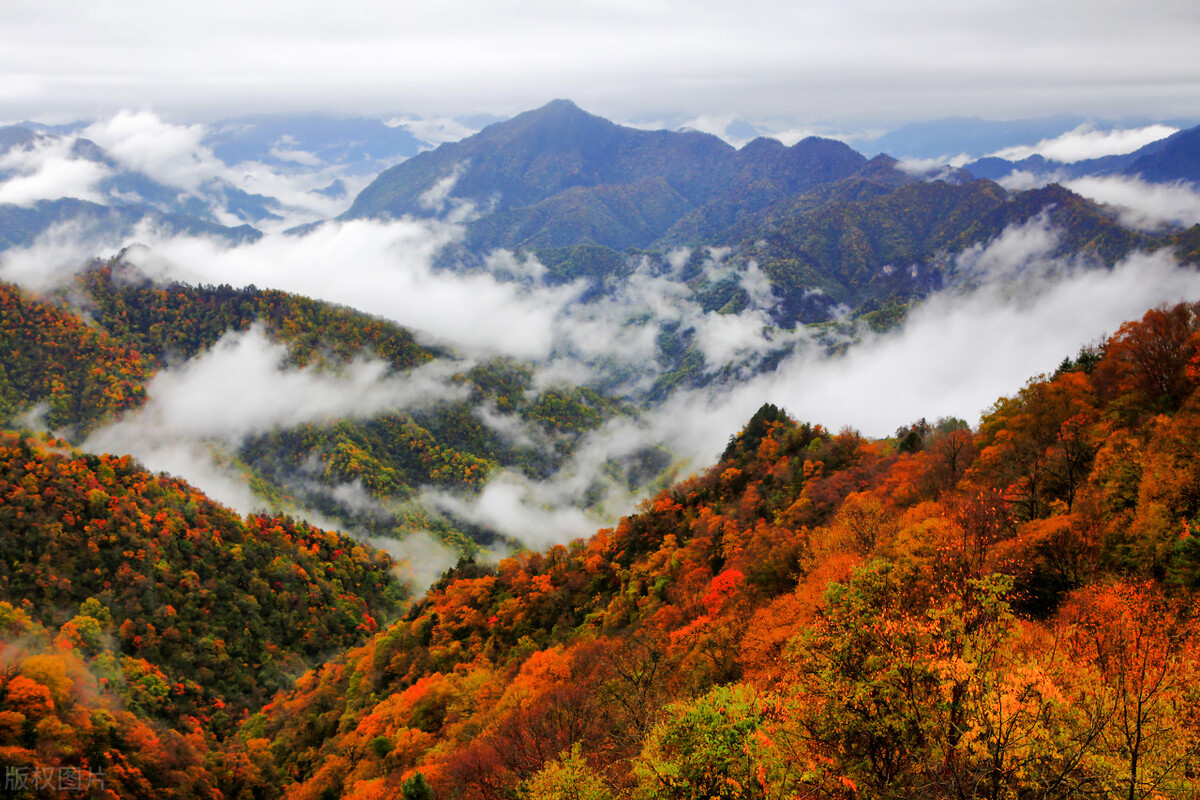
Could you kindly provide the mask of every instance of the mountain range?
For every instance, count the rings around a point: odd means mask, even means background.
[[[1055,255],[1075,253],[1109,265],[1136,249],[1173,244],[1170,231],[1154,236],[1124,228],[1113,212],[1059,187],[1012,193],[987,180],[975,180],[971,170],[942,170],[934,181],[900,168],[902,164],[884,154],[869,160],[840,142],[809,137],[790,147],[760,137],[737,150],[714,136],[695,132],[646,131],[619,126],[561,100],[489,127],[474,136],[427,151],[385,171],[361,192],[341,219],[467,216],[464,242],[444,255],[443,264],[479,264],[483,255],[499,247],[557,261],[569,257],[579,265],[571,274],[588,276],[598,285],[619,261],[682,247],[729,247],[731,264],[754,262],[768,274],[776,301],[772,317],[781,326],[828,320],[840,309],[869,311],[906,303],[952,281],[954,255],[994,239],[1010,225],[1028,223],[1042,213],[1065,234]],[[1176,180],[1190,176],[1200,128],[1148,146],[1125,160],[1148,180]]]
[[[241,242],[257,235],[246,226],[277,228],[297,213],[297,195],[271,195],[283,187],[258,181],[264,192],[238,188],[230,171],[249,165],[287,175],[326,175],[327,184],[301,186],[310,214],[347,197],[353,184],[363,187],[340,219],[426,218],[468,213],[466,238],[446,259],[476,263],[496,248],[530,252],[588,245],[618,253],[700,246],[730,246],[744,253],[758,241],[779,235],[779,224],[804,225],[821,217],[855,217],[854,205],[906,187],[916,206],[930,205],[921,196],[938,182],[882,154],[870,160],[838,141],[809,137],[789,147],[761,136],[738,149],[715,136],[694,131],[644,130],[621,126],[559,100],[433,148],[401,124],[314,116],[260,116],[226,120],[209,126],[203,141],[212,175],[189,188],[170,184],[121,162],[91,140],[78,137],[82,127],[54,129],[28,124],[0,129],[0,179],[30,178],[21,154],[69,144],[69,152],[59,155],[73,166],[86,161],[101,171],[82,201],[46,196],[0,205],[3,235],[0,246],[26,246],[55,226],[77,220],[84,230],[103,229],[129,236],[141,222],[175,233],[218,236]],[[1200,176],[1200,129],[1189,129],[1125,155],[1064,164],[1034,156],[1015,163],[992,157],[935,173],[942,182],[965,184],[976,178],[999,179],[1019,170],[1061,179],[1100,175],[1136,176],[1148,182],[1196,181]],[[938,241],[930,248],[907,248],[904,265],[873,258],[871,269],[930,267],[939,248],[952,255],[957,243]],[[1001,133],[1057,130],[1073,119],[1001,126]],[[875,299],[843,293],[837,301],[853,308]],[[805,246],[818,271],[837,270],[812,253],[825,248]],[[964,119],[959,126],[984,137],[988,129]],[[364,186],[363,177],[399,159]],[[829,236],[854,237],[859,233],[830,229]],[[936,228],[940,222],[927,218],[921,227]],[[968,247],[981,240],[958,237]]]
[[[103,227],[111,239],[131,235],[139,222],[173,233],[227,237],[240,242],[248,236],[242,225],[273,226],[285,219],[309,221],[329,213],[385,167],[416,154],[432,144],[405,126],[410,124],[440,142],[440,126],[448,124],[456,136],[488,121],[488,117],[441,121],[407,118],[388,125],[377,119],[315,115],[259,115],[219,120],[205,126],[172,125],[149,114],[124,114],[105,122],[49,126],[32,122],[0,127],[0,185],[18,178],[0,197],[0,212],[6,219],[7,234],[0,247],[25,246],[55,226],[77,219],[85,230]],[[68,201],[90,201],[90,206],[64,205]]]
[[[1115,331],[1081,346],[1054,331],[1161,280],[1162,295],[1196,293],[1200,227],[1145,230],[1057,183],[1017,192],[963,169],[927,170],[821,138],[732,146],[709,134],[625,128],[561,100],[440,145],[398,125],[250,117],[215,126],[187,158],[141,161],[78,136],[82,128],[0,128],[0,192],[86,184],[92,200],[43,196],[0,205],[0,245],[44,270],[24,286],[0,280],[0,753],[5,796],[333,800],[743,800],[1200,798],[1200,303],[1171,301],[1115,321]],[[800,398],[807,382],[849,409],[864,394],[896,416],[902,392],[919,390],[925,403],[1000,369],[1010,355],[1020,376],[974,420],[915,415],[882,437],[820,424],[764,395]],[[474,327],[487,312],[545,339],[519,357],[477,338],[454,340],[313,295],[252,285],[248,274],[273,280],[312,272],[317,289],[362,281],[361,299],[400,293]],[[230,163],[294,179],[312,157],[312,191],[379,172],[340,218],[287,232],[281,198],[237,189]],[[1090,169],[1172,183],[1192,174],[1195,129]],[[153,227],[163,238],[61,270],[41,234],[72,229],[86,248]],[[1015,342],[1020,334],[1054,358],[1044,373]],[[713,437],[718,444],[701,463],[682,460]],[[374,157],[406,159],[383,170],[358,171]],[[859,351],[876,366],[849,382]],[[973,329],[962,322],[990,314],[1001,324]]]
[[[866,164],[866,159],[840,142],[809,138],[788,149],[774,140],[757,139],[739,150],[712,135],[695,132],[646,131],[623,127],[585,112],[562,99],[490,127],[476,135],[422,154],[384,172],[356,198],[345,218],[434,214],[440,208],[429,192],[440,184],[448,188],[447,199],[465,201],[487,212],[488,221],[472,241],[479,248],[600,244],[618,249],[648,247],[669,236],[673,226],[732,205],[726,215],[755,212],[778,198],[794,195],[853,174]]]

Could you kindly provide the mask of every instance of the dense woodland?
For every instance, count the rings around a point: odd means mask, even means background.
[[[177,480],[146,473],[127,457],[73,455],[63,441],[3,432],[0,443],[0,621],[4,638],[0,760],[6,768],[34,770],[65,765],[107,776],[105,785],[119,797],[215,796],[216,777],[208,750],[214,742],[228,738],[247,713],[289,684],[300,669],[362,639],[397,610],[405,595],[390,558],[349,538],[280,517],[240,517]]]
[[[487,564],[465,558],[422,597],[404,603],[386,559],[341,536],[277,517],[237,517],[176,480],[146,474],[127,458],[75,455],[63,441],[12,433],[0,440],[2,486],[0,766],[32,770],[69,766],[106,776],[95,797],[362,798],[1200,798],[1200,638],[1195,600],[1200,564],[1200,304],[1157,308],[993,405],[975,431],[960,420],[917,421],[880,441],[806,424],[766,405],[731,440],[718,464],[646,501],[638,512],[584,540]],[[106,386],[136,386],[155,361],[106,333],[64,325]],[[14,293],[5,313],[44,313]],[[121,390],[94,403],[137,403],[136,392]]]

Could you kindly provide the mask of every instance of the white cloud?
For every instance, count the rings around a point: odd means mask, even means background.
[[[737,121],[734,115],[729,114],[721,115],[702,115],[690,119],[677,129],[688,129],[716,136],[732,146],[739,149],[756,137],[757,139],[757,134],[749,137],[736,136],[728,132],[729,127]]]
[[[92,124],[81,133],[83,137],[93,140],[126,168],[140,172],[161,183],[193,191],[224,172],[225,167],[202,142],[207,131],[203,125],[177,125],[165,122],[154,113],[122,110],[111,118]]]
[[[199,489],[210,498],[243,514],[269,510],[267,502],[254,494],[245,475],[231,465],[232,451],[216,442],[206,442],[182,438],[159,438],[151,431],[128,429],[124,432],[99,432],[81,445],[83,450],[133,455],[148,471],[166,473],[181,478]]]
[[[1086,123],[1073,130],[1051,139],[1044,139],[1034,145],[1005,148],[989,155],[1009,160],[1016,161],[1035,155],[1040,155],[1050,160],[1067,163],[1133,152],[1143,146],[1162,139],[1177,132],[1179,128],[1158,124],[1137,128],[1100,130]]]
[[[1061,232],[1049,223],[1047,216],[1043,213],[1025,223],[1011,225],[990,241],[977,244],[959,253],[954,260],[955,273],[970,280],[1006,285],[1018,277],[1053,277],[1062,271],[1063,264],[1049,258],[1059,245]]]
[[[19,205],[31,205],[40,200],[51,200],[65,197],[100,202],[103,198],[96,188],[96,184],[108,175],[108,170],[102,165],[87,161],[63,159],[54,159],[43,163],[35,173],[16,176],[0,185],[0,203],[9,203]]]
[[[690,321],[695,325],[697,345],[703,353],[708,364],[717,367],[737,360],[742,357],[763,352],[771,348],[775,340],[768,334],[772,324],[761,311],[754,309],[738,314],[720,314],[712,311]]]
[[[749,260],[740,274],[739,279],[742,287],[747,293],[753,306],[764,309],[772,307],[776,303],[769,277],[754,260]]]
[[[447,142],[458,141],[477,132],[477,129],[465,125],[459,121],[451,118],[437,118],[427,119],[411,116],[391,118],[384,123],[390,127],[400,127],[406,129],[418,139],[435,146]]]
[[[564,503],[560,497],[561,487],[550,483],[534,483],[510,472],[501,472],[492,477],[477,497],[465,497],[427,489],[422,499],[444,511],[477,524],[488,526],[516,539],[529,547],[540,548],[590,534],[603,524],[603,519],[586,513],[577,507],[578,497]]]
[[[433,270],[433,255],[463,234],[461,227],[449,222],[400,220],[391,222],[357,221],[325,224],[301,236],[269,235],[252,244],[229,246],[206,239],[178,238],[156,241],[150,249],[133,254],[131,259],[150,274],[198,282],[271,287],[343,304],[391,319],[442,341],[467,350],[530,357],[546,356],[553,340],[553,323],[559,308],[575,296],[573,289],[544,290],[534,296],[515,284],[501,282],[486,274],[465,275]]]
[[[1024,191],[1041,187],[1055,181],[1057,177],[1052,174],[1038,173],[1022,170],[1014,170],[996,182],[1010,191]]]
[[[257,242],[237,245],[201,238],[166,236],[144,225],[131,240],[106,242],[108,253],[134,240],[149,245],[130,249],[126,257],[151,277],[199,283],[267,286],[343,304],[393,320],[434,342],[447,343],[462,352],[560,362],[576,361],[594,365],[590,375],[619,373],[629,389],[646,388],[659,372],[657,336],[665,323],[693,330],[713,372],[729,362],[755,358],[786,343],[793,334],[764,330],[769,324],[764,310],[774,303],[766,277],[755,263],[738,269],[723,262],[728,250],[712,250],[703,268],[709,281],[737,277],[751,298],[752,316],[721,315],[704,311],[690,296],[690,288],[667,275],[658,275],[644,259],[628,280],[611,287],[599,298],[581,305],[582,285],[546,286],[546,268],[531,257],[520,260],[501,250],[487,259],[489,272],[460,273],[432,268],[434,256],[442,247],[458,240],[464,230],[454,214],[449,220],[348,221],[327,223],[301,236],[269,234]],[[41,289],[86,264],[86,256],[93,253],[82,231],[79,240],[61,233],[52,248],[49,242],[5,254],[2,275]]]
[[[16,283],[33,291],[44,291],[59,285],[83,268],[91,257],[98,254],[115,253],[125,241],[119,233],[109,230],[97,230],[77,220],[53,225],[30,246],[0,250],[0,279]]]
[[[234,444],[248,436],[303,423],[349,417],[370,416],[380,412],[425,405],[440,396],[452,396],[456,393],[444,380],[449,363],[435,362],[402,375],[388,375],[388,363],[376,360],[356,360],[336,372],[315,367],[286,369],[287,346],[270,341],[257,325],[246,331],[226,333],[210,350],[177,367],[156,374],[147,385],[148,400],[146,406],[116,426],[155,427],[184,437],[222,439]]]
[[[1152,230],[1166,225],[1189,226],[1200,223],[1200,189],[1191,184],[1177,183],[1168,184],[1148,183],[1136,178],[1118,177],[1085,177],[1064,183],[1069,189],[1092,200],[1115,207],[1123,224],[1143,229]]]
[[[247,437],[281,427],[416,408],[441,399],[462,399],[466,390],[449,382],[453,362],[432,362],[401,375],[390,375],[384,362],[359,359],[336,371],[317,367],[287,368],[287,347],[268,340],[259,326],[227,334],[210,350],[177,367],[162,371],[149,380],[145,406],[94,432],[80,446],[92,452],[130,453],[153,471],[167,471],[187,479],[219,500],[245,513],[263,506],[251,493],[243,477],[227,466],[228,458]]]
[[[1116,212],[1121,223],[1130,227],[1151,231],[1167,226],[1189,227],[1200,222],[1200,187],[1185,182],[1165,183],[1149,183],[1135,177],[1117,176],[1088,176],[1070,179],[1059,173],[1036,173],[1020,170],[1015,170],[997,182],[1011,191],[1023,191],[1040,187],[1052,182],[1058,182],[1066,188],[1092,201],[1112,207]]]
[[[518,447],[524,448],[549,450],[553,445],[550,441],[517,416],[500,412],[493,404],[485,404],[474,409],[474,414],[481,422],[507,442]]]
[[[13,171],[15,175],[0,183],[0,203],[31,205],[40,200],[51,200],[66,197],[98,202],[103,200],[97,184],[111,173],[104,164],[72,157],[70,140],[45,137],[27,148],[12,148],[0,157],[0,172]]]
[[[785,126],[774,128],[768,128],[767,137],[776,139],[786,146],[790,147],[807,138],[814,136],[838,139],[840,135],[817,131],[806,127]]]
[[[293,162],[303,166],[314,167],[318,167],[322,165],[320,158],[311,152],[288,147],[275,146],[270,149],[269,154],[273,157],[285,161]]]
[[[376,548],[385,552],[398,562],[397,577],[409,584],[415,594],[419,595],[440,578],[445,571],[455,565],[460,557],[459,553],[444,544],[425,531],[417,531],[408,534],[401,540],[379,537],[369,537],[365,540]]]
[[[265,221],[256,222],[255,226],[267,233],[277,233],[299,225],[331,218],[345,211],[352,199],[370,180],[370,176],[347,176],[337,166],[329,166],[318,169],[307,169],[297,172],[281,171],[260,162],[241,162],[225,169],[223,179],[240,190],[253,194],[260,194],[279,201],[279,207],[273,209],[283,218],[277,222]],[[341,180],[346,189],[344,193],[331,197],[321,192],[336,180]]]
[[[898,161],[896,167],[907,174],[927,180],[937,180],[947,178],[955,169],[963,166],[973,160],[971,156],[961,153],[954,155],[946,155],[928,159],[914,158],[905,158]]]
[[[1053,369],[1063,358],[1160,302],[1200,299],[1200,273],[1179,267],[1170,255],[1162,253],[1133,255],[1112,270],[1083,268],[1068,261],[1058,263],[1058,282],[1036,281],[1029,291],[1013,292],[1005,282],[992,283],[966,295],[952,292],[940,293],[913,310],[903,328],[883,335],[867,335],[842,356],[829,358],[807,350],[788,359],[773,373],[762,375],[714,398],[699,392],[675,397],[655,418],[654,429],[664,442],[676,443],[704,463],[710,462],[733,434],[764,401],[781,405],[798,419],[821,423],[834,431],[850,425],[872,436],[887,436],[898,427],[921,417],[957,416],[973,422],[1000,397],[1014,393],[1030,377]],[[1043,278],[1054,272],[1048,267],[1042,267]],[[1000,246],[1013,247],[1011,238]]]
[[[419,203],[423,208],[439,213],[445,210],[454,187],[463,172],[464,164],[456,164],[450,175],[445,176],[437,181],[419,197]]]

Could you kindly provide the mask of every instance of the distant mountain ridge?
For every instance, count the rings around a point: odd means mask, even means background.
[[[48,126],[33,121],[0,127],[0,247],[30,244],[55,224],[71,221],[86,231],[103,229],[109,235],[124,236],[131,232],[131,223],[150,219],[162,231],[213,236],[240,241],[260,235],[246,226],[279,227],[286,216],[311,220],[315,214],[336,214],[339,198],[348,202],[355,189],[386,166],[413,155],[430,144],[402,125],[364,117],[336,117],[314,114],[265,114],[217,121],[198,131],[154,119],[136,119],[136,125],[150,125],[153,135],[199,137],[191,166],[208,174],[191,174],[180,184],[168,176],[149,174],[87,137],[92,127],[102,129],[106,122]],[[5,191],[13,180],[25,184],[25,190]],[[79,180],[63,183],[55,176],[77,175]]]
[[[138,209],[141,216],[156,214],[194,218],[196,223],[217,225],[231,217],[249,225],[280,218],[281,204],[276,198],[244,191],[224,180],[210,179],[202,186],[189,189],[167,185],[142,172],[124,166],[105,149],[90,139],[76,136],[65,141],[70,143],[68,163],[89,162],[104,170],[85,197],[69,193],[60,198],[48,197],[32,202],[0,203],[0,207],[18,206],[26,209],[39,204],[67,201],[83,201],[113,209]],[[45,133],[23,125],[0,127],[0,155],[13,165],[23,160],[16,151],[31,151],[40,146],[52,146],[64,144],[59,137],[71,134]],[[20,174],[19,167],[0,171],[0,185]],[[30,239],[42,231],[35,227],[27,231]],[[222,216],[216,209],[223,210],[229,216]]]
[[[983,158],[965,165],[964,169],[976,177],[998,180],[1017,170],[1039,174],[1047,174],[1066,179],[1099,176],[1118,176],[1136,178],[1153,183],[1187,182],[1200,183],[1200,125],[1148,144],[1130,153],[1083,160],[1069,163],[1059,162],[1037,155],[1014,161],[996,157]]]
[[[567,100],[558,100],[389,168],[362,192],[343,218],[441,217],[468,203],[464,240],[442,252],[441,263],[452,270],[481,266],[487,253],[502,248],[535,255],[557,280],[588,279],[590,297],[619,285],[635,261],[648,256],[660,263],[675,248],[729,247],[727,261],[739,270],[761,269],[770,282],[772,322],[783,327],[826,321],[844,313],[873,314],[880,325],[894,324],[906,305],[952,281],[956,254],[996,239],[1011,225],[1047,224],[1060,231],[1055,251],[1046,257],[1081,256],[1089,263],[1112,265],[1134,250],[1172,244],[1125,228],[1111,212],[1059,186],[1015,193],[960,168],[921,175],[884,153],[869,159],[840,142],[812,137],[790,146],[762,137],[738,149],[715,136],[694,131],[650,131],[625,127],[586,112]],[[1127,168],[1165,175],[1185,162],[1191,138],[1181,134],[1106,163],[1110,169]],[[742,303],[699,276],[680,280],[692,297],[721,296],[733,312]]]
[[[698,233],[708,234],[735,215],[763,208],[771,202],[853,174],[867,164],[867,159],[840,142],[809,137],[790,148],[770,139],[757,139],[739,150],[715,136],[694,131],[649,131],[624,127],[581,110],[570,101],[559,100],[489,127],[472,137],[423,153],[384,172],[357,197],[344,219],[435,215],[444,200],[467,201],[492,213],[474,225],[470,243],[477,247],[536,247],[598,244],[620,249],[651,246],[692,213],[706,222]],[[447,196],[436,202],[433,195],[440,187]]]
[[[59,225],[70,224],[80,230],[111,237],[127,235],[139,224],[147,223],[164,232],[174,235],[207,236],[220,238],[235,243],[255,241],[261,237],[261,232],[246,223],[236,227],[223,226],[195,216],[160,211],[144,204],[108,206],[72,198],[40,201],[28,206],[0,204],[0,250],[12,247],[25,247],[33,245],[39,237]]]
[[[1086,118],[1068,115],[1059,115],[1051,117],[1002,121],[981,119],[976,117],[952,117],[943,119],[908,123],[864,143],[859,147],[863,152],[886,153],[903,158],[947,158],[959,153],[975,155],[999,151],[1006,147],[1022,144],[1033,144],[1041,140],[1054,138],[1068,132],[1086,122]]]

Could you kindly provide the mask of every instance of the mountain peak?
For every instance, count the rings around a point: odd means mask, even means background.
[[[779,153],[788,149],[777,139],[763,136],[759,136],[743,145],[739,152],[744,154],[767,153]]]
[[[576,138],[587,138],[597,135],[611,135],[620,127],[611,121],[583,110],[570,100],[556,99],[538,108],[526,111],[508,120],[496,123],[464,141],[475,143],[493,141],[511,142],[531,136],[565,137],[569,140]],[[547,146],[547,142],[538,138],[538,147]]]
[[[513,121],[525,119],[548,120],[562,121],[570,119],[601,118],[587,112],[570,100],[559,98],[551,101],[540,107],[522,113],[513,118]],[[504,126],[503,122],[497,124]]]
[[[549,110],[553,109],[564,110],[572,110],[582,112],[581,108],[571,100],[563,98],[558,98],[550,101],[540,108],[534,110]]]
[[[453,177],[453,196],[490,210],[486,218],[473,223],[473,246],[518,248],[532,242],[580,243],[585,241],[620,249],[649,246],[686,214],[715,202],[717,211],[702,214],[704,227],[727,226],[726,216],[746,209],[733,199],[755,186],[753,203],[763,203],[850,175],[866,161],[847,146],[831,140],[811,139],[789,149],[775,139],[758,138],[739,150],[712,134],[695,131],[644,130],[622,125],[585,111],[568,99],[557,99],[489,127],[457,143],[447,143],[388,170],[361,192],[346,218],[432,214],[421,198],[438,182]],[[610,221],[631,213],[638,221],[630,226]],[[578,233],[582,219],[588,220],[586,232]]]

